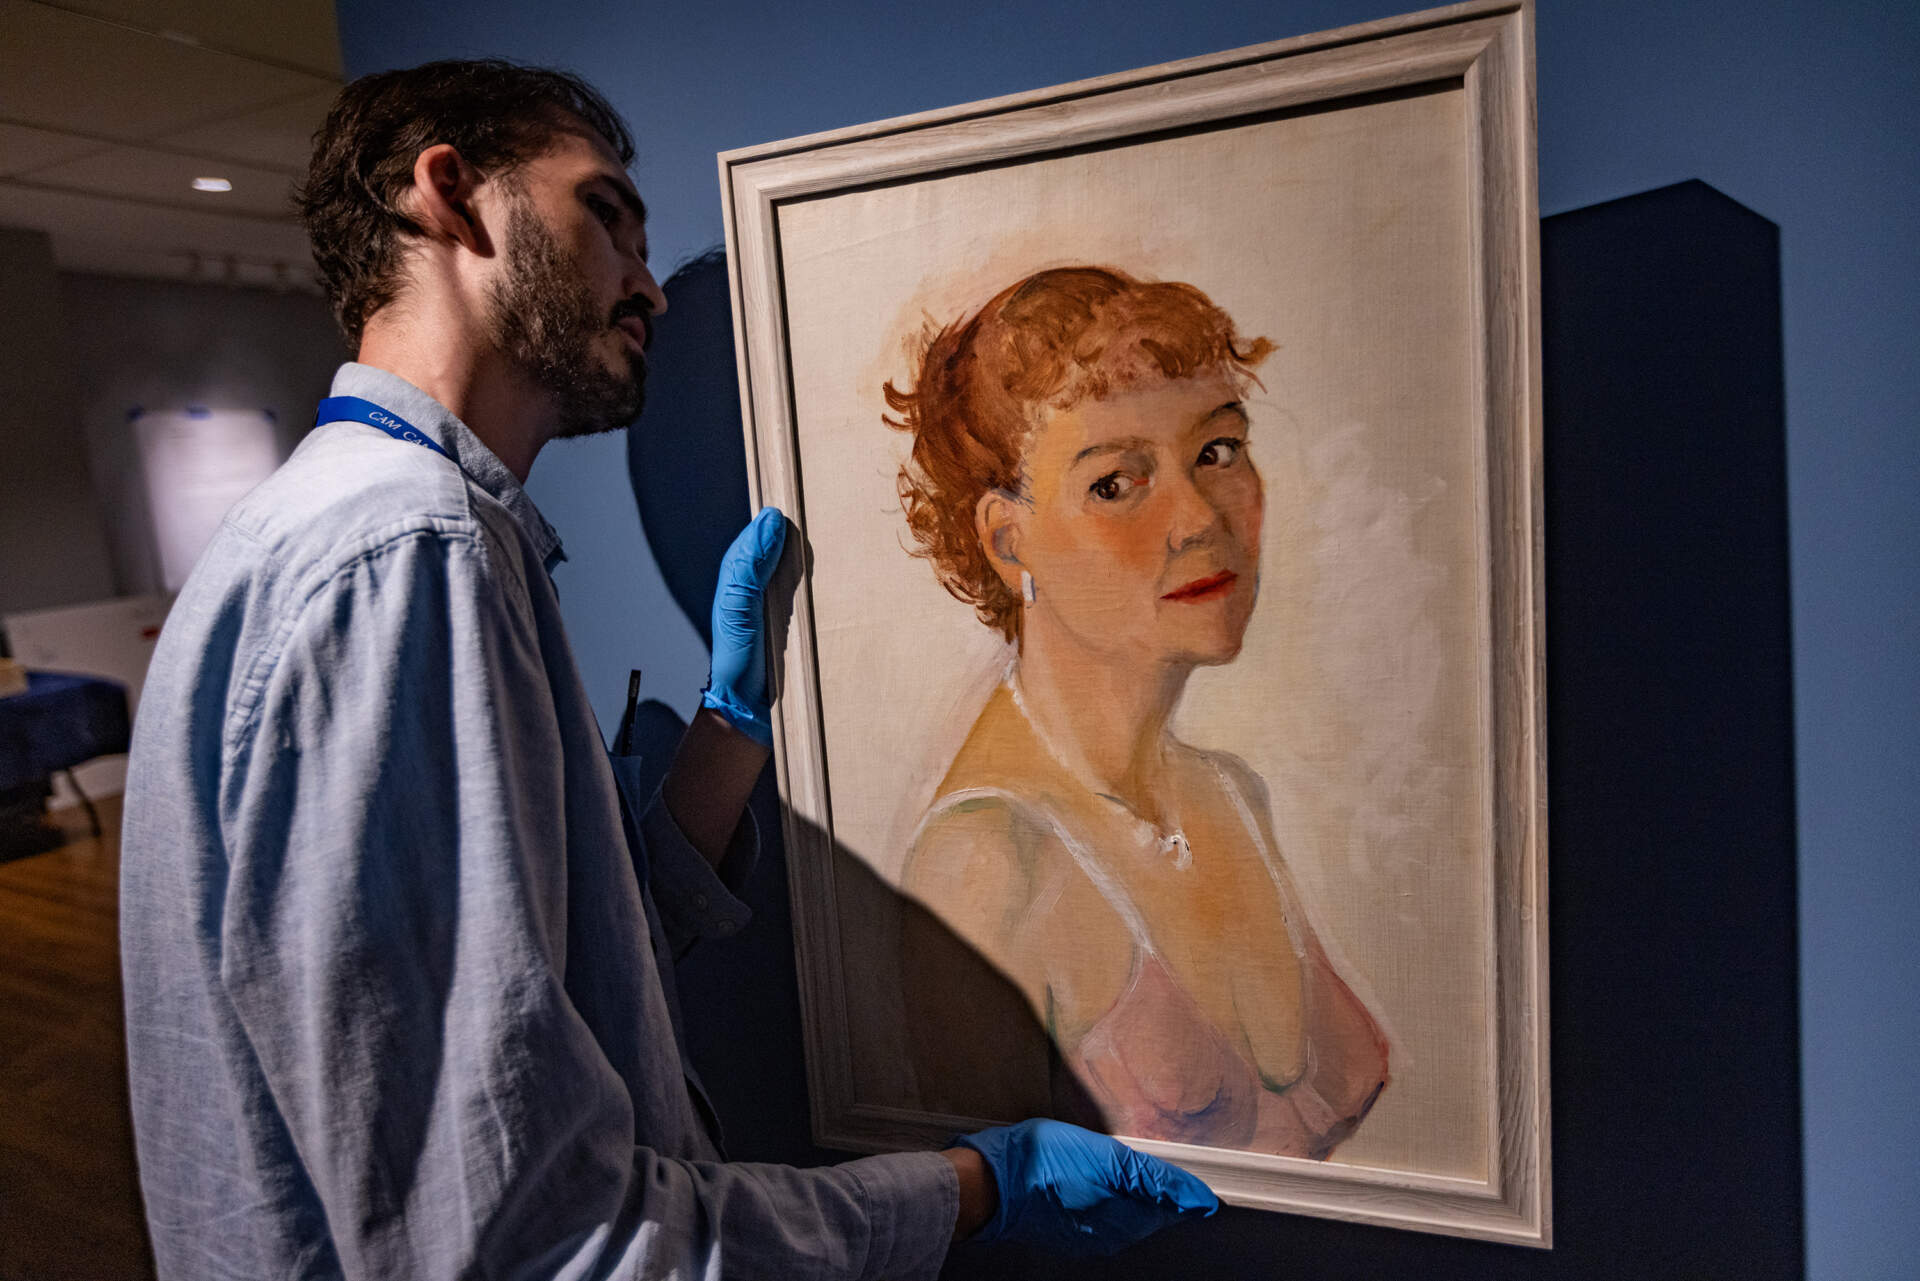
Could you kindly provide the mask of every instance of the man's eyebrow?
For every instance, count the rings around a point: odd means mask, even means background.
[[[648,216],[647,208],[639,196],[627,187],[605,174],[597,174],[590,180],[612,190],[617,199],[642,226],[646,224]]]

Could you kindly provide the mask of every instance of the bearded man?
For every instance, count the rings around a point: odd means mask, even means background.
[[[968,1135],[947,1152],[896,1154],[811,1170],[724,1162],[711,1106],[683,1052],[672,960],[696,941],[735,934],[748,916],[735,894],[758,845],[744,805],[770,747],[762,596],[785,537],[780,514],[764,511],[735,542],[722,567],[710,687],[656,796],[632,795],[630,762],[609,758],[569,651],[551,578],[562,545],[521,487],[547,441],[627,426],[642,410],[649,338],[667,303],[647,264],[645,210],[626,171],[634,150],[625,124],[577,77],[497,62],[461,62],[374,75],[348,86],[321,131],[301,201],[324,282],[356,360],[340,369],[314,430],[277,473],[232,510],[181,593],[154,656],[135,736],[123,831],[122,942],[137,1149],[154,1249],[162,1277],[920,1277],[934,1274],[951,1240],[970,1235],[1108,1250],[1217,1203],[1198,1181],[1098,1135],[1045,1121]]]

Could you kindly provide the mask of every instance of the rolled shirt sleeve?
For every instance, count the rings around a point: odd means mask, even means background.
[[[605,870],[625,863],[625,851],[580,851],[568,822],[613,797],[605,766],[589,768],[556,708],[551,651],[517,566],[482,530],[416,527],[369,539],[289,617],[272,656],[242,671],[223,741],[221,825],[228,862],[219,920],[219,980],[265,1093],[239,1101],[258,1147],[282,1139],[294,1167],[271,1174],[276,1196],[317,1201],[314,1233],[273,1251],[349,1277],[755,1276],[857,1278],[933,1276],[958,1209],[954,1172],[938,1153],[901,1154],[811,1170],[701,1160],[636,883]],[[745,907],[654,802],[640,820],[665,930],[681,940],[725,935],[746,922]],[[737,855],[749,862],[757,841],[747,825]]]
[[[647,774],[640,757],[613,755],[609,759],[629,814],[635,815],[641,860],[672,955],[683,956],[699,939],[725,939],[738,934],[751,921],[752,911],[739,897],[760,856],[758,825],[750,810],[744,812],[717,867],[689,843],[670,814],[657,786],[645,793]]]

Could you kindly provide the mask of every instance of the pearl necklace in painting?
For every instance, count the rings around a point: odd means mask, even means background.
[[[1086,772],[1069,762],[1068,757],[1051,742],[1024,699],[1014,667],[1010,665],[1005,679],[1015,708],[1022,714],[1039,745],[1058,766],[1091,794],[1114,805],[1134,830],[1137,840],[1171,861],[1173,868],[1185,869],[1192,864],[1193,851],[1186,835],[1177,823],[1170,829],[1151,823],[1120,798],[1098,788],[1089,779]]]

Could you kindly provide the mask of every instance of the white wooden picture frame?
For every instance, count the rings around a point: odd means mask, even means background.
[[[1550,1245],[1539,300],[1531,0],[1485,0],[720,155],[751,494],[789,514],[801,536],[784,566],[794,606],[776,647],[775,753],[786,824],[814,1133],[822,1145],[865,1152],[929,1146],[995,1117],[903,1104],[870,998],[889,943],[860,937],[875,903],[898,891],[901,795],[931,777],[901,762],[949,754],[992,676],[990,646],[910,551],[893,488],[907,442],[883,425],[882,382],[910,382],[916,341],[1027,272],[1081,261],[1118,265],[1144,278],[1189,280],[1278,350],[1253,405],[1255,453],[1266,481],[1271,557],[1254,630],[1307,677],[1299,698],[1269,685],[1278,658],[1211,675],[1191,724],[1220,731],[1267,776],[1286,857],[1329,952],[1377,1015],[1395,1057],[1377,1113],[1327,1160],[1124,1135],[1201,1176],[1230,1203],[1535,1246]],[[1219,709],[1305,707],[1251,718]],[[1295,738],[1272,745],[1287,714]]]

